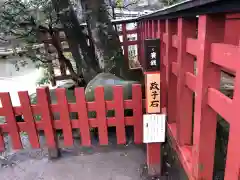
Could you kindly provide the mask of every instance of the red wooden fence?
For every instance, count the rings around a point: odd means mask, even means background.
[[[198,179],[211,180],[213,176],[217,118],[217,114],[221,115],[230,125],[229,137],[225,173],[225,180],[236,180],[240,178],[239,174],[240,164],[240,149],[238,136],[240,136],[240,120],[239,122],[240,113],[239,109],[240,105],[240,48],[238,43],[236,44],[236,37],[239,43],[239,32],[233,31],[240,25],[239,21],[234,23],[230,23],[224,14],[215,14],[211,15],[201,15],[197,17],[167,19],[157,20],[156,16],[154,21],[150,20],[143,20],[138,23],[141,30],[141,54],[143,58],[143,40],[147,38],[160,38],[161,42],[161,93],[161,108],[166,108],[166,112],[168,116],[168,133],[175,149],[184,168],[190,179]],[[230,99],[219,91],[220,85],[220,77],[223,70],[235,75],[234,99]],[[196,59],[197,72],[194,74],[194,62]],[[151,28],[152,24],[157,24],[157,28]],[[194,105],[192,99],[195,93],[195,103]],[[194,113],[194,127],[192,121],[193,113]],[[195,111],[193,112],[193,106],[195,106]],[[227,17],[234,16],[229,14]]]
[[[132,99],[127,100],[123,100],[123,88],[120,86],[113,87],[113,101],[104,101],[104,87],[99,87],[95,89],[95,102],[86,102],[83,88],[75,88],[76,103],[68,103],[65,92],[65,89],[56,89],[57,104],[51,104],[49,97],[49,92],[48,88],[41,88],[37,89],[37,104],[31,105],[29,97],[27,92],[19,92],[19,97],[21,106],[17,107],[12,106],[9,93],[0,93],[0,99],[2,103],[2,108],[0,108],[0,116],[5,116],[6,120],[6,123],[0,125],[0,150],[4,151],[3,133],[8,133],[12,140],[13,149],[23,149],[19,132],[22,131],[28,133],[29,141],[33,148],[39,148],[40,146],[38,135],[38,130],[43,130],[46,138],[46,145],[51,148],[55,148],[57,145],[55,139],[55,130],[61,129],[63,132],[65,146],[72,146],[73,142],[72,129],[80,129],[81,142],[83,146],[91,146],[90,128],[98,128],[99,136],[99,145],[108,145],[108,133],[107,128],[111,126],[116,127],[117,144],[126,144],[125,126],[134,126],[134,142],[138,144],[142,142],[142,112],[143,107],[142,98],[141,86],[137,84],[132,86]],[[133,113],[133,116],[124,117],[124,109],[132,109]],[[115,117],[107,117],[106,114],[108,110],[115,110]],[[15,116],[23,114],[24,122],[16,122]],[[70,112],[78,112],[78,119],[70,119]],[[96,118],[88,118],[88,112],[96,111]],[[60,114],[60,120],[54,120],[53,114],[57,112]],[[40,114],[41,118],[41,121],[36,121],[35,116]]]
[[[138,43],[140,52],[140,62],[143,62],[144,52],[143,40],[149,38],[161,38],[161,108],[168,116],[168,131],[173,147],[176,151],[189,179],[206,180],[211,180],[213,176],[217,118],[218,113],[230,124],[225,173],[225,180],[239,180],[240,168],[240,147],[238,143],[240,134],[239,112],[240,102],[240,61],[239,32],[237,31],[240,27],[239,14],[227,14],[222,13],[205,15],[201,13],[198,17],[192,11],[185,16],[177,16],[177,12],[169,19],[161,17],[152,19],[138,19],[138,41],[129,43],[123,42],[124,49],[132,43]],[[47,144],[50,148],[56,146],[54,129],[63,129],[65,146],[71,146],[73,142],[71,130],[79,127],[83,145],[87,146],[91,145],[89,128],[96,126],[99,130],[100,145],[106,145],[108,141],[106,128],[110,126],[116,126],[117,132],[117,142],[121,144],[126,142],[124,131],[125,125],[134,125],[135,143],[142,143],[142,95],[140,86],[136,84],[133,88],[133,95],[132,100],[123,100],[121,87],[114,87],[114,101],[105,101],[103,97],[104,91],[102,87],[95,89],[95,102],[85,102],[84,89],[76,89],[75,93],[77,101],[73,104],[67,102],[64,89],[57,89],[58,104],[50,104],[47,89],[38,89],[38,104],[30,105],[29,97],[26,92],[19,93],[21,103],[21,107],[12,107],[8,93],[1,93],[0,96],[3,106],[0,110],[0,116],[6,116],[7,123],[0,125],[1,132],[9,133],[13,140],[13,148],[18,149],[22,148],[18,131],[24,131],[28,132],[32,146],[37,149],[39,145],[37,134],[37,130],[44,130],[47,137]],[[221,74],[223,70],[233,75],[235,84],[233,98],[229,98],[219,91]],[[79,119],[69,121],[69,112],[78,112]],[[133,117],[123,117],[125,109],[133,109]],[[23,115],[25,122],[21,123],[15,123],[15,115]],[[106,111],[115,109],[115,117],[106,118]],[[60,121],[53,121],[52,112],[60,112]],[[88,119],[88,111],[96,111],[97,118]],[[37,114],[41,114],[41,121],[36,122],[33,117]],[[4,147],[2,134],[0,134],[0,149]],[[126,41],[126,30],[124,24],[122,32]],[[194,72],[194,62],[196,62],[197,72]],[[233,17],[236,21],[228,21]],[[191,121],[194,116],[194,123]],[[193,105],[193,95],[195,100]]]

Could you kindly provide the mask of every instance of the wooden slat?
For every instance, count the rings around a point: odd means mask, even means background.
[[[5,151],[4,139],[3,139],[3,133],[0,125],[0,152],[2,152]],[[0,124],[1,125],[1,124]]]
[[[134,45],[138,45],[139,40],[138,42],[138,40],[133,40],[135,41],[125,41],[120,43],[121,45],[126,46]]]
[[[27,130],[29,141],[33,149],[34,148],[40,148],[40,144],[39,142],[37,129],[35,124],[34,113],[33,115],[32,110],[29,96],[27,91],[23,91],[25,92],[18,92],[19,97],[21,105],[21,111],[24,118],[24,120],[27,124]]]
[[[13,107],[14,109],[14,114],[17,115],[21,115],[22,114],[22,110],[21,106],[17,106]],[[0,114],[1,114],[1,113],[0,112]]]
[[[135,122],[135,118],[133,116],[131,117],[126,117],[124,118],[126,127],[127,126],[133,126]],[[107,126],[110,127],[116,127],[116,118],[114,117],[110,117],[108,118],[107,119]],[[96,118],[90,118],[89,121],[89,127],[92,128],[97,128],[98,126],[98,122]],[[19,131],[27,131],[27,123],[25,122],[20,122],[22,123],[18,123],[18,127]],[[75,129],[79,128],[79,121],[78,119],[75,119],[71,120],[71,125],[73,129]],[[36,124],[37,129],[40,130],[44,130],[45,126],[44,122],[40,121],[37,121]],[[58,130],[62,128],[61,126],[61,122],[59,121],[53,121],[53,125],[56,130]],[[8,128],[7,124],[0,124],[0,129],[1,129],[3,133],[7,133],[9,128]]]
[[[168,34],[167,33],[163,33],[163,42],[166,43],[167,43],[168,38]]]
[[[44,134],[45,132],[47,146],[50,148],[56,148],[57,146],[56,140],[55,137],[55,133],[53,125],[54,125],[53,121],[53,117],[51,112],[50,109],[51,108],[50,105],[49,89],[47,88],[38,88],[37,91],[37,106],[39,109],[41,113],[41,120],[43,123],[44,127]]]
[[[239,61],[240,53],[240,48],[237,46],[232,45],[228,44],[218,43],[212,43],[211,46],[211,62],[212,62],[227,69],[235,72],[236,70],[240,65]]]
[[[0,93],[0,97],[2,104],[2,108],[4,111],[4,115],[6,119],[6,123],[8,127],[9,132],[8,132],[11,137],[12,143],[13,150],[14,149],[22,149],[22,144],[18,129],[17,124],[15,117],[14,111],[12,105],[9,93]]]
[[[37,115],[35,114],[40,114],[41,112],[37,105],[31,105],[33,113],[33,114]]]
[[[197,56],[199,51],[199,49],[200,47],[197,39],[189,38],[187,38],[186,51],[191,54]]]
[[[60,121],[62,125],[62,127],[64,138],[64,145],[67,146],[72,146],[73,144],[73,139],[71,123],[69,110],[68,107],[68,103],[66,95],[66,89],[64,88],[57,88],[56,91],[57,103],[58,111],[60,115]]]
[[[105,101],[106,105],[106,108],[107,112],[109,110],[114,110],[115,106],[115,105],[114,101]],[[123,101],[124,103],[124,100]]]
[[[152,20],[152,28],[151,26],[152,32],[152,38],[155,38],[156,36],[156,29],[154,29],[158,27],[155,27],[155,22],[156,21]]]
[[[133,105],[133,104],[132,100],[126,100],[125,99],[124,104],[125,109],[131,109]]]
[[[209,88],[208,91],[208,105],[215,111],[222,116],[225,120],[231,124],[232,110],[231,112],[232,106],[232,100],[217,90],[212,88]]]
[[[172,38],[172,46],[176,48],[178,48],[178,36],[177,35],[173,35]]]
[[[195,92],[196,86],[196,76],[193,74],[189,72],[185,73],[185,82],[186,86],[194,92]]]
[[[86,104],[84,89],[85,88],[75,88],[76,103],[78,116],[78,128],[80,128],[81,142],[83,146],[91,146],[90,128],[89,124],[88,115],[88,110]]]
[[[177,62],[172,62],[172,73],[177,76],[178,76],[179,67]]]
[[[123,100],[124,102],[123,91],[123,87],[121,86],[115,86],[113,89],[114,100],[115,108],[116,127],[117,144],[125,144],[126,142],[125,124],[124,115],[124,105]]]
[[[239,128],[240,130],[240,124],[239,119],[240,113],[239,109],[240,105],[240,70],[238,67],[237,69],[236,76],[234,82],[234,94],[231,106],[228,106],[228,110],[227,108],[226,111],[230,111],[231,109],[231,119],[228,119],[229,125],[230,123],[228,142],[227,153],[225,170],[225,174],[224,179],[227,180],[237,179],[239,180],[240,171],[239,170],[240,160],[239,151],[240,153],[239,139],[240,133]]]
[[[141,85],[137,84],[133,84],[135,85],[132,85],[132,96],[133,108],[132,106],[133,112],[133,116],[135,121],[134,126],[134,142],[137,144],[139,144],[143,142],[143,119],[142,102],[142,96]]]
[[[96,110],[98,125],[99,141],[100,145],[108,145],[108,134],[107,129],[106,112],[104,96],[104,88],[102,87],[97,87],[95,90],[95,94]]]
[[[164,56],[163,59],[163,63],[166,68],[168,64],[167,57],[168,56]]]

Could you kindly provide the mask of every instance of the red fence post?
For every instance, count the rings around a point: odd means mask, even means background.
[[[215,16],[203,15],[199,16],[198,27],[198,43],[196,47],[197,57],[197,66],[196,93],[195,101],[194,124],[194,130],[193,141],[194,145],[193,150],[193,171],[195,179],[202,179],[211,180],[213,175],[213,170],[214,158],[216,133],[217,116],[216,112],[210,108],[207,103],[207,94],[209,86],[219,90],[220,84],[220,69],[216,66],[213,65],[210,61],[211,58],[210,53],[211,47],[211,43],[218,42],[223,42],[224,34],[224,30],[225,20],[224,16],[218,14]]]
[[[28,93],[27,91],[23,92],[18,92],[19,97],[21,105],[21,109],[23,117],[24,117],[24,121],[26,122],[27,131],[29,139],[30,145],[31,143],[32,148],[40,148],[40,144],[39,143],[37,127],[36,126],[33,112],[32,111],[31,104]]]
[[[5,149],[4,138],[3,137],[1,127],[0,130],[0,152],[3,152]]]
[[[144,42],[145,44],[145,57],[144,55],[145,60],[144,64],[145,64],[144,72],[145,76],[145,83],[146,105],[146,112],[148,115],[153,114],[157,114],[161,113],[160,96],[161,93],[160,88],[160,55],[160,41],[155,39],[149,40],[151,39],[149,39]],[[148,174],[152,176],[159,175],[161,174],[161,143],[158,141],[153,142],[151,141],[147,141],[145,138],[145,143],[147,143],[147,158]],[[151,62],[155,60],[155,64]]]
[[[240,76],[239,59],[233,59],[232,62],[238,62],[236,75],[235,79],[234,90],[234,94],[232,102],[232,106],[231,119],[228,120],[232,123],[230,123],[230,127],[228,145],[227,155],[226,162],[225,175],[224,179],[228,180],[229,179],[237,179],[239,180],[240,176],[240,158],[239,151],[240,153],[239,138],[239,129],[240,125],[239,120],[240,94]],[[239,50],[239,45],[238,48],[238,58],[240,57]]]
[[[178,18],[178,35],[177,37],[178,53],[177,61],[178,65],[178,74],[177,97],[177,132],[177,137],[180,145],[190,145],[192,144],[191,140],[192,134],[192,117],[193,111],[192,113],[193,101],[193,93],[185,84],[185,77],[187,72],[190,73],[194,74],[194,57],[186,52],[186,48],[187,38],[190,37],[192,38],[196,36],[196,20],[186,20],[182,18]],[[183,104],[184,101],[184,106]]]
[[[60,120],[62,127],[64,139],[64,145],[67,146],[72,146],[73,144],[73,139],[71,123],[69,110],[68,103],[66,95],[66,89],[64,88],[57,88],[55,92],[56,93],[57,101],[57,106],[60,116]]]
[[[148,174],[151,175],[160,175],[161,173],[161,143],[147,143],[147,158]],[[148,103],[146,100],[146,113],[153,113],[151,112],[150,112],[148,107]],[[145,87],[146,95],[146,99],[149,96],[147,90],[148,92],[149,88]],[[148,73],[150,74],[145,74],[146,81],[147,81],[147,76],[152,74]],[[162,106],[160,104],[159,110],[160,108],[159,112],[154,112],[156,113],[160,113],[161,111],[160,107]],[[158,76],[160,76],[160,73],[155,74]],[[145,81],[146,86],[147,86],[147,84]],[[159,88],[161,88],[160,86]],[[160,80],[160,77],[159,78]]]
[[[115,86],[113,89],[113,93],[115,110],[116,128],[117,144],[125,144],[126,142],[125,124],[124,115],[124,102],[123,91],[123,87],[121,86]]]
[[[169,123],[177,121],[176,120],[176,96],[177,80],[175,76],[172,72],[172,62],[176,61],[177,57],[176,51],[177,50],[172,47],[172,35],[175,34],[176,30],[176,22],[171,20],[166,20],[166,34],[164,34],[164,39],[166,42],[166,55],[163,59],[163,62],[167,68],[166,70],[167,74],[168,94],[168,99],[167,103],[168,109],[167,107],[168,112],[167,113],[168,117],[168,121]]]
[[[147,28],[147,21],[145,19],[144,24],[144,39],[147,39],[148,37],[147,31],[148,33]]]
[[[152,38],[155,38],[156,36],[156,28],[158,27],[154,26],[157,24],[155,22],[157,21],[153,20],[152,21],[152,28],[151,26],[152,32]]]
[[[143,141],[143,111],[142,98],[142,94],[141,85],[137,84],[134,84],[132,87],[132,97],[133,109],[134,127],[134,142],[137,144],[141,144]]]
[[[167,90],[166,73],[166,68],[168,68],[164,65],[163,60],[165,56],[165,50],[164,46],[165,46],[163,39],[163,35],[165,31],[165,22],[160,20],[157,21],[158,30],[158,34],[156,35],[159,39],[160,37],[160,62],[161,82],[161,95],[160,99],[161,103],[161,112],[164,106],[165,108],[167,104]]]
[[[2,111],[4,114],[6,118],[6,123],[8,127],[8,132],[11,137],[12,143],[13,150],[14,149],[22,149],[22,144],[16,120],[13,108],[11,101],[11,99],[9,93],[0,93],[0,99],[2,103]]]
[[[54,129],[54,120],[53,115],[51,109],[51,102],[50,98],[49,89],[47,88],[40,88],[38,89],[37,90],[37,107],[40,111],[41,115],[41,120],[44,124],[44,132],[46,139],[47,146],[49,151],[49,157],[51,158],[55,158],[59,157],[60,153],[60,152],[58,148],[58,140],[56,136],[56,133]]]
[[[153,31],[152,26],[152,20],[149,20],[148,23],[148,37],[149,39],[153,38],[153,34],[152,29]]]
[[[99,141],[100,145],[108,145],[108,132],[106,114],[106,109],[104,97],[104,87],[97,87],[95,90],[95,94],[96,112],[96,116],[98,127]]]
[[[85,98],[84,88],[76,88],[75,91],[76,103],[76,107],[78,115],[78,119],[80,132],[81,138],[81,144],[84,146],[91,146],[90,125],[89,127],[88,113],[87,104]]]

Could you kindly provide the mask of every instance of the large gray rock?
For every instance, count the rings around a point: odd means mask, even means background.
[[[135,81],[126,81],[119,78],[112,74],[108,73],[100,73],[93,79],[89,82],[85,90],[86,100],[89,101],[94,101],[94,91],[96,87],[103,86],[104,88],[104,96],[105,100],[112,100],[113,98],[113,86],[120,85],[123,87],[124,95],[124,99],[131,99],[132,95],[132,85],[135,84],[139,84],[139,82]]]
[[[132,85],[135,84],[139,84],[139,82],[135,81],[126,81],[119,78],[112,74],[108,73],[100,73],[93,79],[89,82],[85,90],[85,93],[86,101],[94,101],[95,99],[94,93],[96,88],[101,86],[104,87],[104,99],[109,101],[113,99],[113,86],[119,85],[123,87],[123,94],[124,100],[133,98],[132,97]],[[115,112],[113,111],[108,111],[106,115],[108,116],[106,117],[113,117],[115,116]],[[95,113],[97,112],[89,112],[88,114],[89,118],[95,118],[97,114]],[[125,110],[125,114],[132,115],[132,111],[130,110]]]

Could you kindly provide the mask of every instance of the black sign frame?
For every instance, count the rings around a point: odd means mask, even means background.
[[[143,68],[145,72],[153,72],[160,71],[160,39],[145,39],[144,42],[144,68]]]

